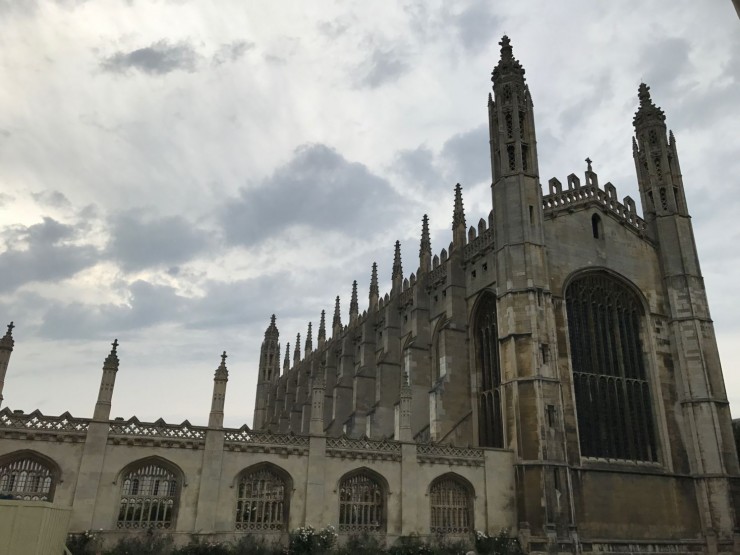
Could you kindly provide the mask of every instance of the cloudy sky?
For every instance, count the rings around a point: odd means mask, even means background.
[[[283,346],[300,332],[341,294],[345,321],[352,279],[359,281],[361,301],[366,299],[371,263],[377,260],[385,291],[390,281],[393,242],[400,238],[407,271],[416,265],[420,218],[429,213],[435,253],[450,241],[453,185],[462,182],[468,219],[476,221],[490,210],[486,101],[501,35],[507,32],[526,71],[535,104],[541,181],[585,170],[583,159],[591,157],[602,182],[613,181],[620,195],[638,197],[630,144],[638,83],[645,79],[674,130],[734,416],[740,416],[740,290],[735,283],[740,271],[740,194],[740,22],[730,0],[455,2],[439,0],[220,2],[176,0],[0,0],[0,324],[14,319],[16,344],[3,393],[7,407],[91,416],[103,361],[115,336],[122,344],[112,416],[206,423],[214,373],[222,350],[229,352],[226,425],[251,424],[259,346],[271,313],[276,313]]]

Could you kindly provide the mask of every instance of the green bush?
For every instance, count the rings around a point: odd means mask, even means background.
[[[172,547],[172,539],[168,536],[161,535],[150,530],[145,533],[140,535],[122,538],[111,548],[103,552],[106,555],[170,555],[174,553]],[[73,555],[76,555],[73,551]]]
[[[384,540],[377,535],[364,532],[362,534],[349,536],[344,544],[335,550],[336,555],[377,555],[387,553],[384,547]]]
[[[299,528],[291,532],[289,536],[289,551],[290,555],[310,555],[329,554],[336,543],[338,536],[333,526],[328,526],[320,530],[317,530],[310,526]]]
[[[408,536],[400,536],[388,551],[389,555],[434,555],[431,547],[425,543],[423,541],[418,535],[413,534]]]

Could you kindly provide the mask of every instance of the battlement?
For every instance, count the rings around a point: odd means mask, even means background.
[[[623,203],[618,202],[616,188],[612,183],[608,182],[602,190],[599,186],[597,174],[592,171],[586,171],[586,184],[582,186],[579,178],[574,173],[568,176],[568,188],[564,191],[560,181],[554,177],[548,181],[550,194],[543,196],[543,208],[545,216],[555,216],[563,210],[572,211],[576,208],[592,204],[598,205],[605,211],[615,216],[625,225],[643,237],[646,231],[646,222],[637,215],[635,201],[629,196],[624,197]]]

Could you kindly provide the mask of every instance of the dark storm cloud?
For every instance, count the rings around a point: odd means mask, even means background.
[[[64,194],[55,190],[48,190],[35,193],[31,193],[32,198],[38,203],[47,206],[55,208],[62,208],[70,206],[70,202]]]
[[[400,198],[387,181],[373,174],[362,164],[348,161],[333,149],[321,144],[309,144],[297,148],[292,159],[257,187],[242,190],[239,196],[223,208],[221,220],[228,240],[234,244],[251,245],[293,226],[304,225],[323,230],[337,230],[349,235],[365,237],[369,235],[383,222],[392,220],[400,211]]]
[[[42,223],[29,226],[16,226],[3,232],[7,249],[0,254],[0,266],[3,270],[0,274],[0,291],[10,291],[26,283],[56,281],[70,277],[82,270],[95,264],[98,258],[98,252],[93,246],[64,244],[62,241],[73,238],[80,229],[64,224],[46,216]]]
[[[181,217],[177,216],[158,219],[146,218],[132,211],[119,215],[114,219],[111,230],[111,238],[107,248],[108,255],[116,260],[124,271],[134,271],[149,267],[176,265],[187,261],[204,250],[209,243],[209,235]]]
[[[154,285],[145,281],[135,281],[129,287],[128,303],[95,305],[80,302],[66,303],[53,302],[44,315],[39,331],[40,335],[52,339],[70,339],[100,337],[115,333],[147,327],[178,318],[183,308],[184,298],[177,295],[174,289],[168,286]]]
[[[104,59],[100,63],[101,68],[106,71],[116,73],[126,73],[129,69],[134,69],[150,75],[163,75],[178,70],[190,72],[195,71],[198,55],[193,46],[186,42],[171,44],[166,40],[161,40],[149,46],[128,52],[120,51]]]
[[[255,44],[252,42],[244,40],[241,40],[221,45],[213,56],[212,61],[213,65],[219,66],[229,62],[236,62],[246,54],[246,52],[254,48]]]
[[[482,125],[471,130],[455,135],[446,141],[441,150],[441,157],[451,166],[452,177],[454,181],[470,185],[483,181],[490,181],[491,177],[489,142],[489,130],[487,125]]]
[[[404,59],[402,54],[397,47],[388,47],[386,48],[375,48],[367,59],[358,67],[359,81],[360,86],[372,88],[376,88],[387,83],[394,82],[409,70],[409,65]]]
[[[131,331],[135,332],[158,325],[172,325],[193,329],[207,329],[222,328],[234,325],[243,326],[266,322],[272,312],[281,312],[281,291],[291,290],[290,275],[264,276],[230,282],[211,281],[205,284],[205,294],[200,297],[185,297],[169,286],[153,284],[140,279],[128,285],[126,301],[120,303],[96,304],[77,302],[67,303],[45,300],[44,311],[39,329],[39,335],[51,339],[87,339],[99,337],[106,337]],[[285,303],[293,300],[285,298]]]

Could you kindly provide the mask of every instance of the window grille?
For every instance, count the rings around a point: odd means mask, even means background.
[[[431,532],[437,534],[465,534],[473,531],[472,516],[472,499],[468,488],[452,477],[446,476],[435,481],[430,489]]]
[[[52,501],[54,481],[51,470],[40,462],[31,458],[26,457],[10,461],[0,467],[0,495],[9,496],[19,500],[42,501]]]
[[[501,381],[499,357],[498,333],[496,315],[496,298],[491,294],[486,294],[479,305],[474,328],[479,381],[480,385],[479,410],[479,445],[486,447],[503,447],[503,428],[501,404]]]
[[[174,515],[179,499],[179,486],[178,481],[173,472],[156,464],[148,464],[129,472],[123,478],[117,526],[121,528],[171,528],[174,521]]]
[[[277,473],[268,467],[246,472],[238,481],[236,515],[236,530],[273,530],[278,531],[286,529],[288,510],[288,488],[285,480]]]
[[[385,530],[385,495],[381,484],[368,474],[361,473],[342,479],[339,489],[340,508],[339,523],[339,531],[356,533],[367,532],[380,532]]]
[[[603,273],[591,273],[575,280],[565,290],[577,415],[582,456],[641,461],[658,461],[647,371],[640,333],[643,311],[637,295],[621,282]]]

